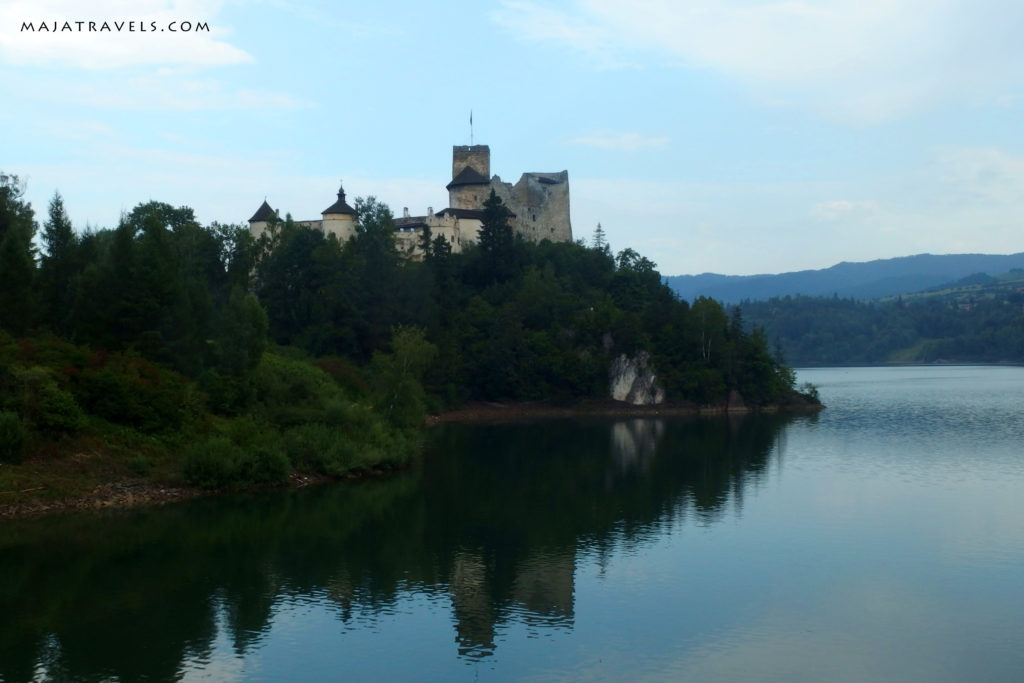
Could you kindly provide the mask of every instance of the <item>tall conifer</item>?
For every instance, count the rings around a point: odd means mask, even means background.
[[[48,209],[48,219],[44,224],[41,236],[44,249],[40,259],[39,280],[38,288],[42,319],[53,329],[61,333],[67,333],[73,300],[74,278],[78,268],[77,239],[66,211],[63,200],[59,192],[55,192]]]
[[[34,249],[32,242],[36,229],[33,211],[30,204],[23,200],[24,185],[17,176],[0,173],[0,327],[17,334],[24,333],[33,322],[35,312],[33,301],[33,282],[35,274]]]

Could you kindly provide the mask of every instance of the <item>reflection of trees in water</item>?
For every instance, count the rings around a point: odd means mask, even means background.
[[[651,420],[546,422],[530,425],[449,425],[431,433],[432,446],[421,468],[400,475],[349,486],[198,501],[149,510],[6,524],[0,535],[0,680],[31,680],[42,663],[54,679],[175,679],[183,662],[209,659],[220,626],[237,654],[253,650],[269,630],[275,608],[281,601],[330,599],[342,621],[358,628],[411,593],[447,594],[452,604],[459,654],[479,658],[494,651],[497,630],[510,621],[568,629],[574,621],[573,584],[579,550],[608,555],[620,546],[641,543],[688,513],[707,524],[741,501],[744,489],[762,475],[785,420],[760,417],[738,420]]]

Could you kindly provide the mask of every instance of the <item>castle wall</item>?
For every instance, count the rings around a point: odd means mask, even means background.
[[[250,221],[249,225],[251,234],[254,239],[258,240],[268,228],[268,221]]]
[[[500,176],[493,176],[491,186],[509,209],[516,214],[513,225],[517,233],[534,242],[539,242],[545,239],[553,241],[572,241],[569,207],[569,187],[567,170],[556,173],[524,173],[515,185],[501,181]]]
[[[468,209],[478,209],[483,206],[483,202],[487,200],[490,190],[490,186],[481,184],[482,185],[464,185],[452,188],[449,192],[449,207],[453,208]]]
[[[422,238],[422,224],[426,223],[430,228],[432,241],[438,237],[443,237],[450,247],[453,253],[460,253],[466,244],[476,242],[481,221],[470,218],[458,218],[450,214],[439,216],[431,215],[413,218],[416,227],[406,228],[399,224],[395,232],[396,248],[400,254],[406,255],[414,260],[422,260],[424,254],[420,246],[420,242]]]
[[[249,225],[250,233],[254,239],[258,239],[268,230],[269,224],[267,221],[250,221]],[[323,221],[317,220],[312,221],[295,221],[295,224],[302,227],[314,228],[323,231]]]

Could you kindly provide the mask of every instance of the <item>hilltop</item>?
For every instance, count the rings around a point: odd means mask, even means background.
[[[711,273],[669,276],[665,278],[666,284],[682,298],[689,301],[703,295],[729,304],[795,295],[849,298],[860,300],[869,300],[922,291],[980,273],[995,275],[1024,267],[1024,252],[1008,255],[960,254],[940,255],[925,254],[864,262],[842,262],[825,269],[790,272],[774,275],[731,276]]]

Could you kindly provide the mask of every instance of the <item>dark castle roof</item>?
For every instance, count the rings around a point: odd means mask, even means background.
[[[322,215],[333,214],[342,214],[355,215],[356,211],[346,203],[343,187],[339,187],[338,198],[336,202],[322,211]]]
[[[435,214],[436,217],[443,217],[446,213],[460,219],[469,218],[482,220],[484,214],[483,210],[472,209],[454,208],[450,207],[436,213]]]
[[[419,230],[427,226],[426,216],[417,216],[415,217],[403,217],[394,219],[396,231],[402,231]]]
[[[269,221],[277,218],[276,212],[271,208],[266,200],[265,200],[253,216],[249,220],[250,222]]]
[[[478,171],[470,166],[465,166],[452,180],[445,188],[451,190],[453,187],[469,185],[488,185],[491,181]]]
[[[450,207],[433,214],[437,217],[442,217],[446,214],[450,214],[455,217],[461,219],[474,219],[483,220],[485,211],[480,209],[474,209],[452,208]],[[510,211],[509,216],[514,219],[517,215]]]

